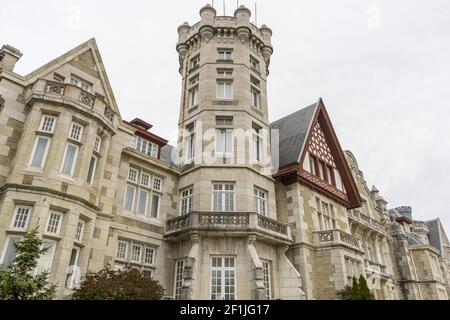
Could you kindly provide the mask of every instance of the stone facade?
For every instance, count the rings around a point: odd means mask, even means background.
[[[386,202],[375,187],[369,190],[353,154],[341,149],[322,100],[271,124],[268,119],[267,84],[272,46],[272,32],[265,24],[259,28],[250,23],[250,11],[241,5],[232,17],[220,17],[208,4],[200,10],[201,21],[192,26],[184,22],[177,30],[181,83],[181,101],[178,125],[179,134],[176,148],[150,131],[151,125],[140,119],[126,121],[121,118],[96,42],[92,39],[25,76],[14,73],[14,67],[22,54],[12,46],[2,46],[0,53],[0,263],[5,268],[15,256],[13,243],[36,226],[49,249],[40,260],[36,272],[50,270],[50,281],[59,283],[57,298],[67,298],[86,273],[99,270],[107,263],[119,268],[129,264],[161,282],[168,298],[185,299],[335,299],[353,277],[364,276],[377,299],[449,299],[449,242],[439,221],[417,222],[401,208],[388,211]]]

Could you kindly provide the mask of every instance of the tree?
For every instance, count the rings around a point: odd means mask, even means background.
[[[368,287],[366,279],[361,275],[360,274],[359,282],[360,300],[374,300],[374,295],[373,295]]]
[[[108,263],[105,268],[95,273],[88,273],[79,288],[74,290],[72,295],[72,299],[77,300],[159,300],[163,297],[164,290],[158,281],[154,280],[135,269],[130,266],[125,267],[123,270],[114,270]]]
[[[361,275],[359,278],[359,280],[354,277],[352,279],[352,286],[347,285],[345,288],[337,292],[342,300],[374,300],[374,295],[371,293],[369,288],[368,288],[366,279]]]
[[[15,258],[5,270],[0,270],[0,300],[49,300],[53,298],[56,290],[57,285],[49,283],[49,272],[44,272],[37,275],[32,275],[37,266],[39,257],[49,249],[43,246],[44,241],[38,238],[38,226],[35,229],[25,234],[24,238],[19,242],[14,243],[15,248],[17,253]]]

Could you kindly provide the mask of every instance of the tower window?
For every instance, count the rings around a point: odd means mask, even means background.
[[[250,64],[251,68],[259,72],[260,70],[260,65],[259,61],[251,56],[250,57]]]
[[[218,60],[220,60],[231,61],[233,58],[232,54],[232,50],[219,50],[218,53]]]
[[[227,78],[232,76],[233,72],[233,69],[217,69],[218,75],[219,77],[223,77]]]
[[[220,99],[232,99],[233,97],[233,82],[230,80],[218,80],[217,83],[217,98]]]
[[[256,89],[252,86],[251,89],[251,105],[256,108],[259,109],[260,107],[260,91]]]
[[[191,59],[191,69],[194,69],[199,67],[200,63],[200,57],[199,55]]]
[[[190,106],[193,107],[197,105],[198,103],[198,93],[199,89],[198,86],[193,87],[195,88],[190,89],[189,94],[190,92]]]

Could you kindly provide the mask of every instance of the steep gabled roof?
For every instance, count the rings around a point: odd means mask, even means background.
[[[426,222],[427,226],[428,226],[429,232],[428,237],[430,245],[436,248],[440,253],[442,255],[444,250],[444,246],[449,246],[449,241],[441,222],[439,218],[432,220]]]
[[[290,183],[295,179],[317,190],[326,194],[337,201],[341,203],[349,209],[361,206],[361,199],[355,182],[352,175],[343,151],[340,145],[321,97],[318,102],[276,121],[271,124],[271,130],[279,129],[279,152],[278,159],[272,159],[275,166],[277,163],[279,170],[274,174],[275,178],[279,178],[285,183]],[[308,151],[315,153],[318,148],[318,152],[322,154],[323,149],[326,149],[325,161],[339,172],[340,177],[345,190],[340,190],[334,185],[320,178],[304,169],[303,164]],[[276,157],[276,153],[272,149],[273,157]],[[313,146],[317,149],[310,151]],[[316,143],[319,138],[320,142]]]
[[[76,58],[81,56],[85,59],[92,60],[95,65],[96,75],[100,79],[106,96],[106,100],[109,106],[120,116],[120,112],[115,99],[104,65],[95,39],[94,37],[60,56],[54,59],[32,72],[26,75],[25,78],[29,83],[35,82],[38,78],[42,78],[51,73],[63,65],[72,61]]]
[[[297,162],[304,147],[306,139],[314,117],[315,112],[318,106],[318,102],[297,111],[270,124],[271,129],[279,130],[279,157],[278,161],[279,167],[282,167]]]

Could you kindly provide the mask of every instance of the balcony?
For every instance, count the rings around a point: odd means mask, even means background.
[[[314,232],[314,241],[315,245],[319,247],[342,246],[349,248],[353,250],[357,250],[363,253],[361,245],[361,240],[358,238],[352,235],[336,229],[331,230],[319,231]]]
[[[357,210],[349,210],[348,212],[348,216],[350,220],[350,222],[355,222],[359,223],[359,224],[383,234],[385,234],[386,233],[385,226],[379,222],[371,218],[365,214]]]
[[[110,127],[114,125],[115,119],[115,112],[106,103],[101,97],[92,94],[72,84],[40,79],[34,83],[33,86],[26,96],[27,102],[34,100],[32,99],[42,100],[50,102],[57,102],[66,104],[75,108],[79,111],[96,117]]]
[[[256,235],[257,239],[275,243],[288,244],[292,243],[291,231],[289,226],[280,222],[253,212],[191,212],[191,213],[171,219],[166,222],[166,228],[165,237],[169,240],[176,240],[184,238],[193,233],[211,237],[222,237],[226,234],[227,236],[234,237]]]
[[[391,275],[387,273],[387,269],[385,265],[366,259],[365,258],[365,263],[366,273],[375,274],[377,274],[381,276],[386,278],[390,278],[392,276]]]

